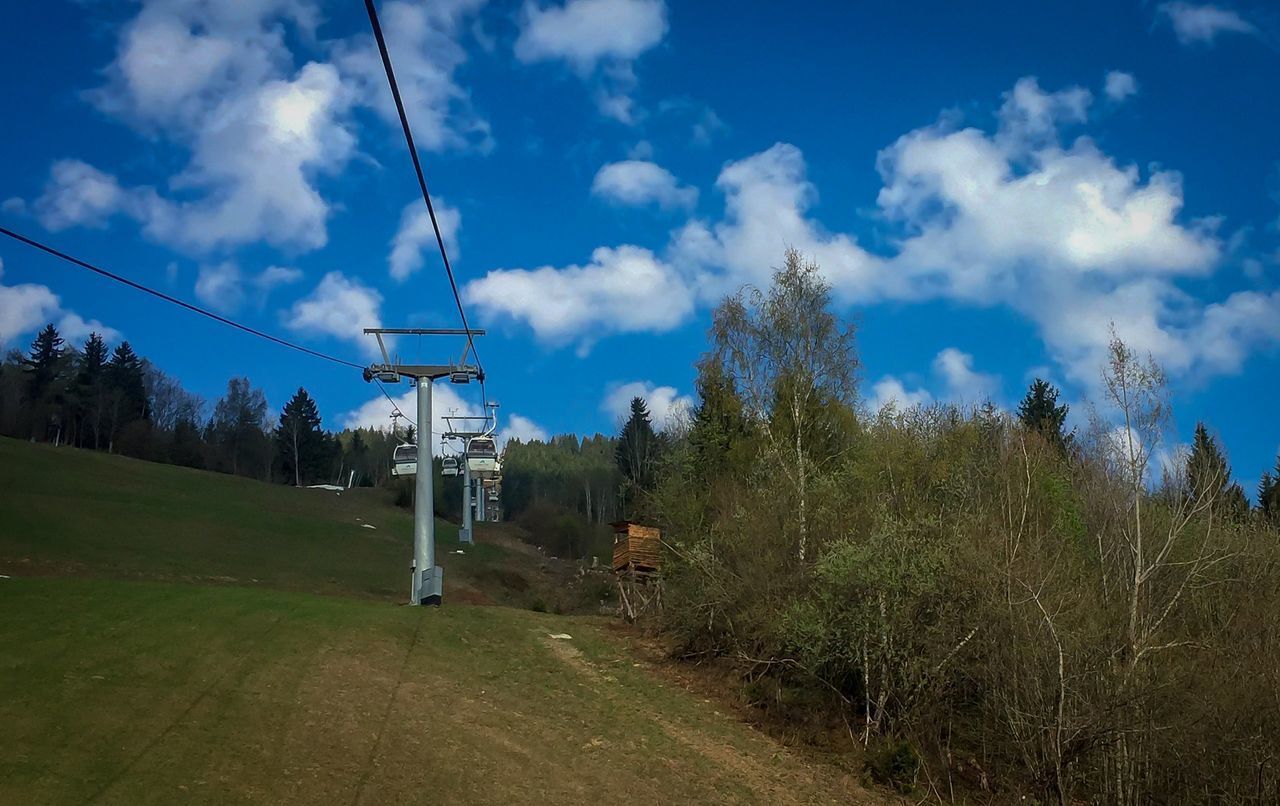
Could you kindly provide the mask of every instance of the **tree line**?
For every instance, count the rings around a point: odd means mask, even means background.
[[[873,776],[932,799],[947,800],[984,790],[1002,799],[1024,793],[1059,803],[1280,802],[1280,536],[1277,532],[1277,472],[1263,476],[1256,507],[1250,507],[1216,438],[1200,423],[1190,449],[1165,460],[1171,421],[1168,385],[1162,368],[1112,335],[1107,363],[1099,369],[1102,397],[1079,432],[1065,430],[1068,412],[1051,383],[1035,380],[1016,411],[935,405],[867,412],[860,406],[855,328],[836,317],[818,267],[792,251],[767,289],[746,289],[717,307],[697,377],[698,403],[688,417],[654,438],[623,483],[635,514],[663,527],[667,553],[662,611],[654,622],[683,658],[723,658],[738,668],[746,697],[794,724],[822,723],[862,744]]]
[[[244,377],[229,378],[225,394],[211,405],[137,353],[127,340],[110,349],[101,335],[93,332],[81,346],[68,344],[51,323],[38,333],[26,353],[11,349],[0,364],[0,435],[122,454],[131,457],[297,485],[328,483],[374,486],[388,483],[391,453],[399,440],[413,436],[390,434],[377,429],[325,431],[316,401],[301,387],[277,414],[271,414],[263,391]]]

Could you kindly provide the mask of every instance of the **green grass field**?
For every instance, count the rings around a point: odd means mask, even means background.
[[[398,607],[408,552],[408,517],[371,495],[334,496],[81,452],[0,441],[0,605],[0,803],[555,803],[612,803],[637,799],[682,802],[868,802],[876,799],[842,769],[803,758],[673,683],[614,636],[605,618],[556,616],[507,607],[454,604],[454,584],[484,593],[485,570],[538,560],[509,546],[457,556],[446,574],[445,608]],[[356,516],[380,526],[362,530]]]

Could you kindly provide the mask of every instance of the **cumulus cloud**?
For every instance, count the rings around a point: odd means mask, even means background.
[[[999,399],[1001,382],[998,376],[975,371],[973,356],[950,346],[941,351],[934,359],[933,368],[935,373],[943,382],[946,396],[950,401],[959,404],[978,404]]]
[[[239,307],[243,300],[244,292],[241,272],[238,266],[230,260],[217,264],[199,267],[195,288],[195,293],[198,299],[213,308],[224,311],[233,311]]]
[[[597,104],[602,113],[628,125],[637,118],[630,94],[636,85],[633,64],[638,57],[661,42],[668,29],[665,0],[569,0],[561,5],[544,6],[530,0],[523,7],[520,22],[520,32],[515,44],[515,55],[521,62],[564,61],[584,80],[594,81]]]
[[[1201,4],[1186,2],[1169,2],[1159,6],[1158,11],[1166,17],[1173,28],[1175,34],[1181,44],[1210,44],[1222,33],[1256,34],[1259,30],[1233,10],[1210,4]]]
[[[109,341],[119,341],[120,333],[96,320],[86,320],[74,312],[64,309],[58,295],[44,285],[30,283],[11,285],[0,283],[0,347],[15,347],[18,338],[36,331],[49,323],[54,323],[63,337],[70,342],[80,342],[92,332],[99,332]],[[0,260],[0,280],[3,280],[4,264]]]
[[[927,405],[932,402],[932,396],[928,391],[922,388],[908,390],[900,379],[890,375],[882,378],[872,385],[871,395],[866,399],[865,404],[870,412],[878,413],[887,407],[891,406],[897,411],[901,412],[919,405]]]
[[[679,418],[690,412],[695,404],[693,398],[688,395],[680,395],[676,388],[669,386],[658,386],[648,381],[632,381],[632,382],[610,385],[600,405],[602,411],[612,416],[616,422],[624,422],[630,415],[630,405],[633,398],[639,397],[645,400],[655,430],[664,430],[678,422]]]
[[[359,407],[340,416],[339,420],[344,428],[371,428],[386,431],[391,430],[391,413],[397,409],[410,420],[417,422],[417,389],[409,388],[399,394],[392,394],[392,402],[380,394],[372,397]],[[464,399],[453,385],[441,383],[432,387],[432,437],[430,441],[433,455],[440,455],[440,436],[448,430],[447,416],[479,416],[482,408],[478,404]],[[548,432],[531,419],[518,414],[512,414],[496,436],[500,451],[510,439],[517,438],[523,441],[548,440]],[[402,435],[409,421],[401,418],[398,427]],[[454,448],[460,443],[454,442]]]
[[[1208,277],[1221,266],[1224,246],[1216,231],[1218,220],[1184,217],[1182,179],[1175,171],[1120,164],[1087,136],[1064,137],[1086,121],[1094,96],[1078,86],[1047,92],[1032,78],[1023,78],[1004,96],[994,131],[961,126],[953,115],[905,134],[880,152],[876,165],[884,183],[876,198],[879,223],[886,229],[886,247],[872,253],[849,234],[828,231],[809,214],[818,196],[799,148],[783,143],[725,166],[715,184],[724,197],[724,213],[716,220],[694,220],[677,230],[661,256],[633,246],[600,249],[591,267],[542,268],[535,272],[494,272],[467,287],[485,315],[505,314],[529,323],[540,336],[568,340],[578,328],[596,333],[670,330],[693,312],[693,301],[710,306],[745,284],[766,285],[785,248],[794,246],[821,266],[837,300],[846,304],[943,299],[972,305],[1009,307],[1035,324],[1049,352],[1071,379],[1093,387],[1106,352],[1110,323],[1137,352],[1150,352],[1174,373],[1235,372],[1247,351],[1278,341],[1272,323],[1280,320],[1280,296],[1245,291],[1210,305],[1181,290],[1181,281]],[[611,269],[609,258],[623,253],[641,256],[652,282],[636,285]]]
[[[562,5],[553,5],[543,8],[532,2],[526,3],[523,10],[520,33],[515,45],[515,55],[523,62],[564,60],[581,73],[588,73],[603,61],[631,61],[659,43],[668,31],[664,0],[568,0]]]
[[[327,221],[334,207],[320,194],[319,180],[342,169],[356,151],[352,109],[368,104],[394,122],[380,61],[367,34],[330,45],[333,61],[310,61],[297,68],[290,40],[313,41],[319,10],[309,0],[251,0],[234,3],[209,3],[202,0],[147,0],[122,28],[104,85],[86,95],[98,108],[151,136],[169,141],[190,153],[185,167],[162,183],[132,185],[73,158],[53,164],[44,194],[33,204],[38,217],[48,227],[103,226],[117,214],[137,221],[151,240],[200,255],[259,241],[296,250],[318,249],[327,243]],[[429,4],[390,2],[383,7],[391,47],[396,51],[399,80],[422,148],[437,149],[488,139],[488,127],[471,113],[467,96],[452,77],[466,56],[455,40],[461,25],[484,0],[447,0]]]
[[[673,174],[655,163],[646,160],[631,159],[606,164],[597,172],[592,185],[592,193],[620,204],[637,206],[654,203],[663,208],[691,208],[696,204],[698,193],[696,188],[681,185]]]
[[[540,339],[550,342],[589,344],[605,333],[664,332],[681,324],[693,310],[692,294],[676,271],[648,250],[633,245],[614,248],[600,247],[593,252],[590,263],[559,268],[545,266],[535,269],[506,269],[493,271],[464,287],[464,301],[478,307],[490,318],[506,316],[529,324]]]
[[[328,336],[358,344],[367,355],[375,358],[380,355],[375,340],[363,334],[362,329],[381,326],[380,309],[382,298],[378,292],[346,277],[337,271],[326,274],[310,294],[296,302],[283,318],[286,326],[299,333]]]
[[[545,429],[532,420],[521,415],[516,414],[508,417],[506,423],[500,430],[496,439],[501,451],[511,439],[517,439],[526,443],[534,440],[545,442],[549,440],[549,434]]]
[[[388,262],[391,277],[397,281],[404,281],[423,266],[424,261],[423,250],[432,251],[437,248],[434,230],[426,206],[420,198],[409,203],[403,208],[398,229],[392,241]],[[436,200],[434,204],[438,222],[445,245],[452,261],[458,260],[457,233],[460,228],[460,212],[455,208],[450,207],[441,200]]]
[[[467,60],[466,50],[457,42],[460,33],[486,0],[434,0],[430,2],[393,1],[381,5],[380,15],[389,50],[394,56],[397,79],[418,147],[429,150],[464,147],[486,150],[493,145],[489,125],[473,108],[469,93],[456,81],[455,73]],[[398,128],[399,118],[387,86],[381,58],[372,36],[362,35],[337,45],[334,62],[351,82],[359,103],[370,104],[386,122]]]
[[[1112,69],[1105,75],[1104,92],[1109,99],[1118,103],[1138,93],[1138,84],[1135,77],[1129,73]]]
[[[231,261],[225,261],[215,264],[199,266],[195,288],[195,293],[198,299],[215,309],[225,312],[232,312],[240,308],[248,292],[253,290],[259,303],[264,303],[271,291],[280,286],[294,283],[302,279],[302,272],[296,268],[276,266],[270,266],[255,276],[246,276],[237,264]]]

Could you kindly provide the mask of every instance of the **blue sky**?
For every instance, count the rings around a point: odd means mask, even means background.
[[[1280,447],[1274,401],[1280,391],[1280,142],[1277,138],[1280,14],[1264,3],[1043,3],[799,4],[585,0],[396,2],[380,12],[471,316],[490,330],[478,346],[512,434],[610,431],[629,394],[642,390],[659,415],[688,397],[712,306],[743,283],[763,282],[792,245],[821,263],[841,309],[859,322],[866,402],[991,399],[1012,407],[1036,373],[1058,382],[1079,415],[1096,393],[1109,322],[1134,348],[1150,352],[1170,370],[1180,442],[1202,418],[1221,436],[1249,493]],[[361,326],[455,326],[457,321],[360,2],[150,0],[16,5],[0,35],[4,162],[0,166],[0,221],[146,283],[316,348],[359,361],[372,357]],[[353,373],[239,335],[6,242],[0,245],[0,342],[21,347],[44,321],[58,321],[72,337],[103,327],[213,401],[231,375],[249,375],[277,409],[299,384],[315,394],[329,425],[384,422],[391,406]],[[400,342],[405,358],[434,358],[460,345]],[[439,387],[440,409],[469,406],[474,389]]]

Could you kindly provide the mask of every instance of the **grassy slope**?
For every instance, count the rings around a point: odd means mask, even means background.
[[[278,589],[394,600],[407,599],[412,526],[410,513],[390,505],[385,491],[364,489],[341,493],[302,489],[108,455],[0,439],[0,574],[65,575],[257,585]],[[540,595],[526,574],[527,588],[507,583],[530,565],[528,555],[494,544],[465,547],[463,556],[450,553],[459,547],[455,525],[437,521],[437,560],[445,569],[446,588],[454,602],[490,601],[522,605]]]
[[[0,440],[0,574],[0,627],[0,803],[335,802],[619,802],[639,795],[674,802],[848,802],[871,797],[840,770],[807,762],[654,674],[610,637],[601,619],[562,617],[496,607],[405,608],[357,598],[399,598],[408,544],[408,518],[373,497],[333,496],[91,454]],[[480,584],[486,571],[531,558],[495,547],[456,558],[446,574],[446,603],[457,600],[458,584]],[[33,577],[55,575],[252,583],[256,587]],[[378,531],[359,528],[355,516],[378,524]]]

